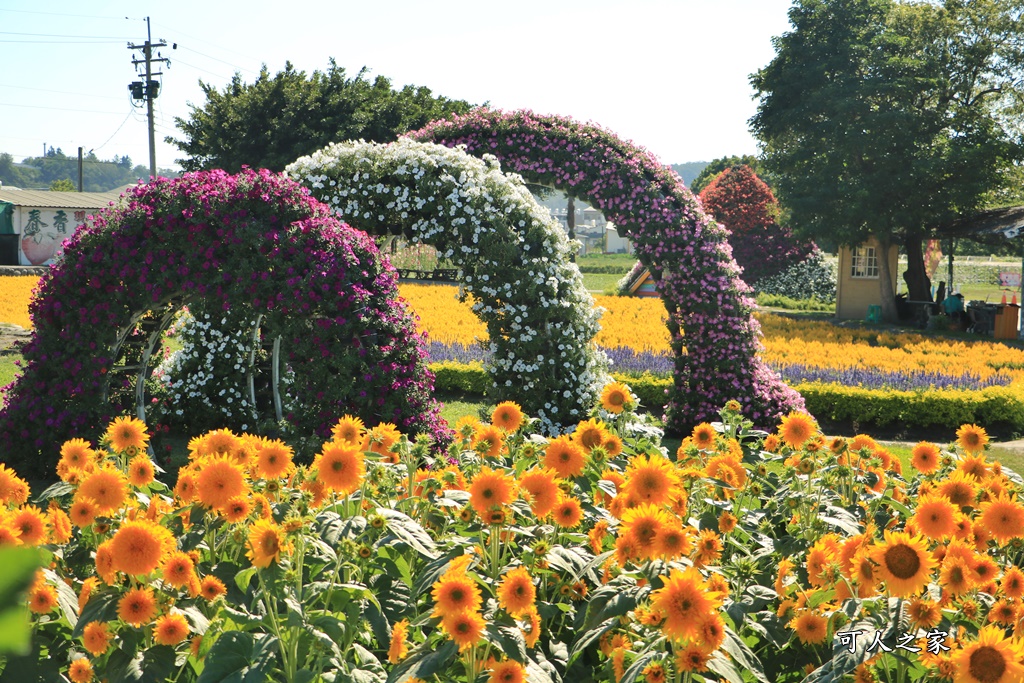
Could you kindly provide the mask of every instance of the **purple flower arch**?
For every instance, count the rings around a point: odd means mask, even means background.
[[[0,415],[0,462],[15,465],[22,475],[51,478],[62,442],[73,437],[95,438],[112,416],[134,406],[117,400],[127,385],[124,365],[138,361],[139,354],[127,362],[124,342],[148,314],[168,322],[173,311],[192,302],[253,320],[261,315],[264,338],[281,337],[302,410],[288,416],[299,436],[325,437],[342,412],[353,412],[370,424],[393,421],[405,432],[430,433],[443,439],[448,434],[431,394],[433,378],[426,368],[424,343],[398,294],[396,273],[367,235],[344,224],[299,185],[275,173],[247,169],[234,176],[221,171],[193,173],[174,180],[159,179],[129,191],[118,205],[94,216],[68,243],[64,257],[42,280],[30,310],[36,332],[23,351],[27,366],[8,391]]]
[[[674,381],[666,406],[666,426],[673,431],[684,431],[701,421],[713,419],[725,401],[739,399],[746,415],[757,424],[767,426],[792,409],[804,409],[803,399],[757,356],[761,349],[759,323],[754,319],[749,287],[740,278],[724,229],[707,216],[677,174],[645,150],[597,126],[554,116],[541,116],[528,111],[507,112],[478,109],[464,116],[435,122],[409,135],[415,139],[463,147],[473,155],[493,154],[500,160],[505,171],[521,174],[528,182],[551,186],[596,207],[633,240],[638,258],[652,271],[666,308],[675,358]]]

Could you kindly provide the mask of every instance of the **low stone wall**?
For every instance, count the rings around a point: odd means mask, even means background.
[[[49,270],[49,266],[0,266],[0,277],[7,276],[41,276],[46,274]]]

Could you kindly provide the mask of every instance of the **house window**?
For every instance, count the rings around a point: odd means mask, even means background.
[[[851,277],[856,278],[879,278],[879,268],[875,247],[861,246],[853,249],[852,258]]]

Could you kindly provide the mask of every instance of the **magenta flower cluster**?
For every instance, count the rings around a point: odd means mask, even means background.
[[[477,109],[467,115],[433,123],[409,136],[450,146],[463,145],[471,155],[495,154],[506,172],[518,173],[531,182],[554,187],[597,208],[633,240],[639,259],[652,271],[666,307],[675,356],[674,381],[666,406],[666,427],[681,432],[702,421],[716,418],[720,406],[733,397],[739,399],[746,415],[759,425],[771,425],[789,411],[803,408],[803,399],[760,359],[760,328],[754,317],[750,289],[740,280],[725,231],[706,215],[677,174],[657,160],[651,153],[593,124],[582,124],[569,118],[537,115],[529,111],[507,112]]]
[[[272,172],[247,170],[233,176],[221,171],[193,173],[174,180],[159,179],[126,192],[118,204],[97,214],[68,242],[64,257],[42,279],[30,311],[36,332],[23,350],[27,365],[9,388],[0,415],[0,460],[29,476],[52,476],[62,441],[74,437],[95,438],[113,415],[134,411],[134,403],[118,403],[130,374],[116,371],[125,358],[115,356],[118,334],[148,312],[202,302],[208,310],[224,310],[253,321],[261,313],[263,338],[281,336],[286,361],[295,373],[294,389],[300,410],[286,416],[299,436],[324,437],[343,412],[356,414],[369,424],[392,422],[409,433],[428,433],[444,441],[449,434],[432,397],[433,377],[426,368],[424,343],[397,292],[397,274],[367,235],[344,224],[298,184]]]

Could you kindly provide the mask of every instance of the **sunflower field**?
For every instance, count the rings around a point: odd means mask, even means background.
[[[110,681],[301,681],[539,683],[615,681],[621,683],[848,681],[1007,683],[1024,679],[1024,572],[1024,505],[1018,500],[1024,481],[986,458],[986,430],[965,424],[950,447],[923,442],[913,448],[911,472],[867,435],[827,440],[809,415],[791,412],[771,434],[753,430],[730,401],[717,423],[702,423],[670,454],[626,385],[609,384],[593,412],[568,435],[545,439],[515,402],[499,403],[488,422],[464,418],[447,453],[435,454],[424,439],[412,443],[391,424],[367,429],[358,418],[343,417],[310,465],[299,465],[283,442],[219,429],[192,439],[189,460],[169,487],[146,452],[149,434],[137,418],[117,418],[98,445],[74,438],[62,446],[55,484],[32,499],[28,482],[0,464],[0,552],[10,584],[24,592],[24,606],[3,613],[3,675],[33,680]]]

